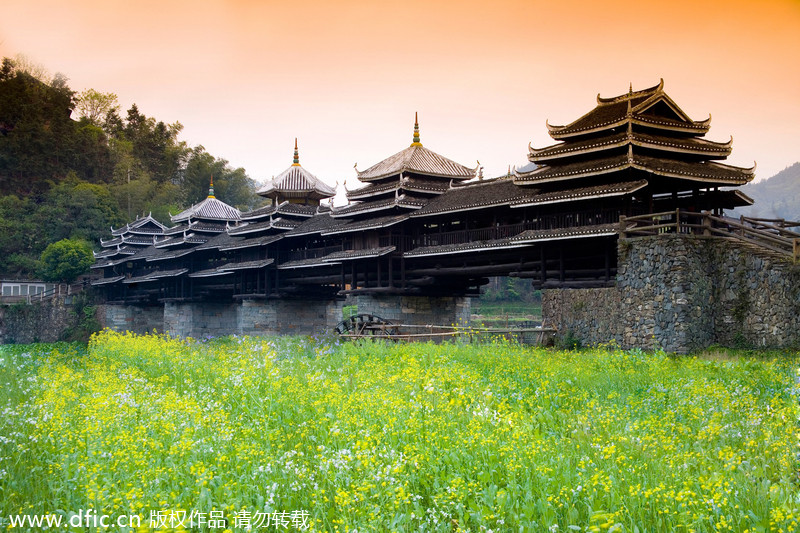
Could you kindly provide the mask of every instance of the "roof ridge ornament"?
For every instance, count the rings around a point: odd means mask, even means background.
[[[216,199],[215,195],[213,183],[213,175],[212,173],[210,180],[210,184],[208,198]]]
[[[418,112],[415,112],[415,121],[413,138],[412,142],[410,146],[422,146],[420,139],[418,119]]]
[[[295,138],[294,154],[292,167],[293,166],[301,166],[299,162],[299,154],[298,149],[297,138]]]

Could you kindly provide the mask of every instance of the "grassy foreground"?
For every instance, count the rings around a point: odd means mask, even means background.
[[[291,531],[306,528],[310,531],[639,531],[797,531],[799,520],[797,359],[712,361],[606,348],[559,353],[507,344],[347,344],[303,338],[232,338],[184,342],[158,336],[122,335],[106,331],[94,337],[88,348],[68,345],[0,346],[0,516],[6,529],[11,514],[73,513],[90,508],[112,516],[130,512],[142,516],[140,531],[150,531],[152,513],[215,513],[227,520],[185,530],[232,531]],[[284,517],[307,517],[307,522],[268,522],[282,512]]]

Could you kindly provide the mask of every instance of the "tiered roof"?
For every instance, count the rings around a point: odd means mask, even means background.
[[[275,204],[288,200],[295,201],[299,200],[312,205],[318,205],[321,199],[333,197],[336,193],[335,189],[326,184],[300,165],[297,141],[295,137],[294,159],[290,167],[267,182],[257,193],[262,196],[271,198]]]
[[[422,209],[430,199],[446,192],[454,182],[462,182],[476,177],[478,168],[473,169],[459,164],[424,147],[420,140],[418,117],[415,113],[414,132],[410,146],[363,171],[356,170],[358,179],[367,186],[347,192],[347,198],[353,203],[333,211],[333,218],[348,217],[356,217],[363,214],[374,216],[384,216]]]
[[[150,214],[146,217],[138,218],[134,221],[118,229],[111,228],[112,239],[100,241],[103,251],[94,254],[96,262],[91,268],[102,268],[112,263],[117,264],[126,260],[144,248],[156,244],[167,228],[156,220]]]
[[[598,95],[596,108],[571,123],[563,126],[546,125],[552,138],[563,142],[540,149],[529,147],[528,159],[534,164],[515,171],[515,182],[520,185],[538,185],[561,181],[591,179],[606,183],[627,172],[627,181],[646,179],[655,193],[709,187],[742,185],[754,179],[754,167],[749,169],[724,164],[714,160],[725,159],[731,152],[732,139],[726,142],[711,141],[701,138],[709,130],[710,120],[694,121],[664,92],[662,79],[658,85],[639,91],[630,89],[628,93],[612,98],[603,98]]]

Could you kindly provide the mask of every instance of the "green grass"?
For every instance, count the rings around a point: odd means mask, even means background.
[[[200,342],[104,333],[95,337],[87,350],[75,344],[0,347],[2,420],[0,434],[0,517],[21,513],[67,513],[90,507],[108,515],[135,512],[147,520],[152,510],[222,512],[234,532],[243,513],[308,511],[311,530],[320,531],[746,531],[797,531],[799,518],[797,440],[798,407],[797,354],[769,359],[727,357],[714,360],[602,348],[569,352],[521,347],[500,340],[483,345],[338,343],[334,339],[233,337]]]

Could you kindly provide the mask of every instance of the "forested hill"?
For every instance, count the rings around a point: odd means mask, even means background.
[[[119,226],[139,215],[150,213],[162,222],[169,223],[168,212],[175,213],[205,197],[213,174],[216,197],[243,210],[257,206],[260,199],[254,193],[256,185],[241,168],[232,169],[226,160],[214,157],[201,146],[191,147],[179,139],[181,123],[168,124],[143,114],[135,104],[121,115],[116,95],[89,90],[79,93],[70,89],[64,75],[47,76],[42,68],[33,68],[22,58],[5,58],[0,69],[0,279],[40,275],[39,257],[48,244],[64,239],[83,239],[96,248],[101,237],[108,238],[110,226]]]
[[[800,221],[800,161],[788,167],[772,177],[762,181],[742,187],[742,191],[756,201],[753,206],[736,210],[739,214],[764,218],[782,218],[786,220]]]

